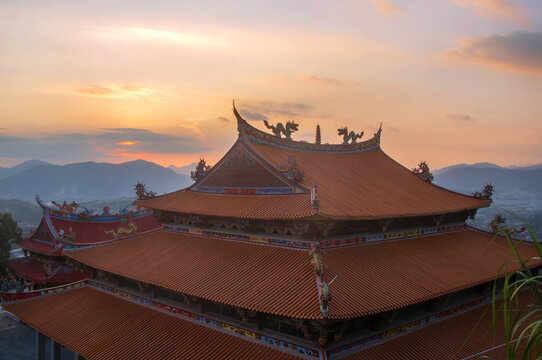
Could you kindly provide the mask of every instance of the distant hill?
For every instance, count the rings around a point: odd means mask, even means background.
[[[434,175],[446,172],[452,170],[464,168],[503,168],[499,166],[498,165],[487,162],[481,162],[483,163],[467,164],[463,164],[465,163],[453,165],[439,169],[437,169],[432,171]]]
[[[134,196],[134,185],[139,181],[145,183],[149,189],[159,194],[173,191],[186,187],[192,183],[191,179],[185,175],[177,174],[171,170],[150,162],[142,160],[138,160],[119,164],[88,162],[68,164],[63,166],[48,164],[37,165],[0,180],[0,198],[7,199],[17,199],[34,202],[35,195],[39,194],[44,201],[55,200],[84,201],[115,199]]]
[[[168,166],[168,168],[179,174],[183,174],[189,176],[190,176],[191,171],[194,171],[196,167],[197,163],[191,163],[191,164],[179,167],[177,167],[173,165]]]
[[[29,160],[22,163],[12,167],[7,168],[1,167],[0,168],[0,179],[3,179],[21,172],[31,168],[35,166],[46,164],[48,164],[49,163],[39,160]]]
[[[495,186],[496,196],[512,193],[521,193],[542,194],[542,165],[514,168],[505,168],[494,164],[486,163],[479,163],[481,164],[467,165],[463,164],[455,165],[434,171],[434,183],[449,189],[469,194],[481,188],[486,183],[490,183]]]
[[[25,224],[30,225],[37,226],[41,218],[42,214],[42,210],[40,206],[35,202],[31,203],[19,200],[13,199],[5,200],[7,199],[0,199],[0,213],[10,212],[14,220],[18,222],[20,226]]]

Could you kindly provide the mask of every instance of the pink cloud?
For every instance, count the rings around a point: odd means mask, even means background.
[[[526,16],[524,8],[516,4],[516,0],[454,0],[455,3],[460,6],[471,9],[474,13],[485,17],[510,19],[516,21],[526,24],[528,22]]]
[[[384,16],[389,17],[396,15],[402,14],[402,10],[397,7],[388,0],[372,0],[373,3],[379,13]]]
[[[505,35],[493,35],[463,39],[457,40],[458,46],[443,53],[442,57],[449,60],[492,67],[504,70],[537,75],[542,75],[542,32],[517,32]]]

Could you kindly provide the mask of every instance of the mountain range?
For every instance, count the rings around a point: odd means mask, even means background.
[[[510,167],[506,168],[490,163],[480,163],[471,165],[462,164],[454,165],[434,171],[434,183],[448,189],[468,194],[480,189],[485,183],[491,183],[495,188],[495,193],[496,197],[502,196],[507,194],[516,193],[542,194],[542,164],[522,167]]]
[[[0,168],[0,212],[11,212],[16,220],[26,233],[40,221],[41,211],[34,198],[37,193],[45,201],[76,201],[88,208],[98,210],[106,206],[116,210],[132,202],[135,198],[134,185],[139,181],[145,183],[149,189],[159,194],[184,188],[193,183],[188,174],[195,168],[196,163],[181,167],[170,166],[166,168],[148,161],[139,160],[118,164],[89,162],[69,164],[63,166],[50,164],[37,160],[31,160],[10,168]],[[542,165],[508,168],[489,163],[469,164],[457,164],[433,171],[435,184],[456,191],[468,194],[480,189],[485,183],[492,183],[496,190],[492,207],[479,210],[474,225],[484,228],[498,211],[509,211],[524,218],[536,227],[536,231],[542,234]]]
[[[195,162],[188,165],[177,167],[173,165],[168,166],[168,168],[179,174],[190,176],[191,172],[195,170],[197,163],[196,164]]]
[[[0,199],[16,199],[33,202],[37,194],[46,201],[52,200],[83,201],[114,199],[134,196],[134,185],[138,182],[142,182],[147,185],[147,188],[159,194],[174,191],[188,186],[193,182],[188,176],[176,173],[172,170],[148,161],[138,160],[117,164],[90,162],[74,163],[61,166],[32,160],[10,168],[2,168],[3,178],[0,178]]]

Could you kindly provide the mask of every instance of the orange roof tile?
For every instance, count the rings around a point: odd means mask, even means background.
[[[241,218],[270,219],[286,219],[306,217],[311,216],[310,194],[266,195],[236,195],[204,193],[187,190],[183,190],[148,200],[138,201],[139,205],[157,210],[170,211],[202,215],[236,217]]]
[[[4,305],[5,309],[18,317],[24,322],[60,344],[90,360],[107,359],[249,359],[263,358],[284,359],[296,359],[296,356],[207,327],[133,303],[88,287],[45,296],[27,301]]]
[[[297,318],[320,318],[315,278],[308,251],[283,248],[179,234],[160,232],[97,247],[68,253],[69,257],[93,267],[176,291],[243,308]],[[331,287],[333,298],[329,305],[329,318],[352,318],[399,308],[473,286],[494,279],[501,265],[510,259],[509,246],[505,239],[476,231],[468,230],[409,239],[368,244],[352,247],[325,250],[323,257],[327,281],[338,275]],[[526,257],[535,255],[535,248],[525,245],[518,245],[519,252]],[[510,271],[517,269],[517,264],[510,263]]]
[[[453,192],[425,182],[385,154],[380,148],[368,151],[349,153],[315,152],[280,148],[253,142],[252,146],[257,153],[276,167],[287,160],[288,156],[292,156],[305,176],[300,184],[310,188],[317,184],[319,193],[319,215],[335,219],[372,219],[417,216],[455,212],[487,206],[489,202]]]
[[[320,316],[314,275],[308,252],[283,248],[221,240],[195,236],[163,232],[159,232],[97,247],[68,253],[66,255],[89,266],[179,292],[200,297],[205,299],[253,310],[299,318],[314,318]]]
[[[480,359],[484,358],[493,359],[505,359],[505,332],[502,317],[497,318],[496,325],[493,329],[491,310],[490,306],[483,306],[478,308],[408,333],[348,356],[342,359],[350,360],[393,359],[401,360],[416,359]],[[520,298],[521,303],[525,305],[530,293],[525,292]]]
[[[329,318],[349,318],[392,310],[468,288],[495,279],[502,264],[508,263],[508,271],[516,271],[519,267],[511,253],[510,247],[506,239],[486,233],[470,230],[454,232],[402,240],[382,242],[347,248],[331,249],[324,252],[323,261],[326,266],[326,279],[338,276],[331,286],[333,298],[329,306]],[[517,249],[525,259],[536,255],[536,249],[532,246],[518,244]],[[533,262],[529,265],[541,264]]]

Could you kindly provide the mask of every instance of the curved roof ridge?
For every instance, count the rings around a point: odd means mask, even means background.
[[[380,148],[380,138],[382,130],[382,124],[372,138],[357,143],[339,144],[319,144],[302,141],[296,141],[291,139],[285,138],[264,132],[251,125],[240,115],[235,106],[235,102],[233,102],[233,111],[237,120],[239,137],[245,139],[250,142],[255,142],[283,148],[305,151],[342,153],[346,153],[361,152]]]

